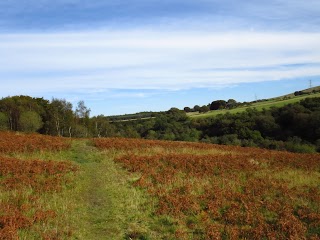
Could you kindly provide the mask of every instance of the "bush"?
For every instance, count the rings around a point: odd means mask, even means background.
[[[316,142],[316,151],[319,152],[320,152],[320,140],[319,138]]]
[[[238,135],[236,134],[226,134],[228,135],[224,135],[219,138],[219,142],[220,144],[229,145],[241,145],[241,140],[238,139]]]
[[[288,151],[299,153],[315,153],[316,151],[315,146],[307,144],[299,144],[292,142],[287,142],[285,145],[285,146]]]

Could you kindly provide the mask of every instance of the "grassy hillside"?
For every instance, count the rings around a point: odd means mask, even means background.
[[[320,232],[320,154],[298,154],[257,149],[195,143],[113,138],[85,139],[75,139],[55,138],[36,135],[25,135],[0,132],[0,239],[200,239],[319,239]]]
[[[303,92],[308,93],[319,92],[320,90],[320,86],[315,86],[317,87],[313,87],[302,90]],[[295,97],[294,93],[291,93],[289,94],[275,98],[273,99],[280,99],[286,97]]]
[[[254,103],[248,106],[244,107],[239,107],[234,109],[228,110],[227,109],[221,110],[210,111],[206,113],[188,113],[188,115],[192,118],[199,118],[212,117],[221,114],[229,113],[234,114],[240,112],[242,112],[249,108],[256,108],[257,110],[268,109],[272,107],[281,107],[286,105],[292,103],[298,102],[306,98],[319,97],[320,97],[320,93],[311,94],[310,95],[306,95],[296,96],[287,95],[282,97],[270,99],[265,101]],[[286,99],[286,97],[290,97],[290,99]]]

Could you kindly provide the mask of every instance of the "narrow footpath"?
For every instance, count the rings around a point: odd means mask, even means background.
[[[149,226],[150,220],[151,210],[147,203],[146,194],[132,186],[133,177],[113,161],[112,157],[108,154],[99,151],[92,145],[90,140],[74,140],[70,152],[70,160],[77,162],[80,166],[80,171],[79,178],[77,183],[79,200],[82,205],[78,211],[79,218],[83,219],[79,220],[79,232],[81,232],[78,239],[100,240],[107,239],[155,239]]]

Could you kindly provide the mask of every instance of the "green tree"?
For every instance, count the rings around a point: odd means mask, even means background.
[[[89,121],[91,122],[90,127],[91,125],[90,129],[94,137],[110,137],[115,135],[115,128],[114,126],[110,124],[110,122],[108,118],[102,115],[99,115],[94,117]]]
[[[157,139],[157,132],[153,130],[149,130],[146,136],[146,139]]]
[[[86,137],[87,137],[89,133],[88,131],[90,123],[90,109],[86,107],[84,101],[79,101],[75,112],[76,114],[76,116],[77,124],[81,125],[85,128],[87,129]]]
[[[3,130],[8,130],[8,118],[6,114],[2,112],[0,112],[0,128],[1,132]]]
[[[195,105],[193,109],[194,109],[195,112],[199,112],[200,110],[200,106],[199,105]]]
[[[45,122],[48,120],[47,115],[47,111],[48,101],[41,98],[33,98],[29,96],[24,96],[22,95],[20,96],[7,97],[0,100],[0,112],[3,112],[7,116],[8,122],[8,129],[10,130],[17,131],[21,130],[20,123],[20,117],[22,113],[30,111],[35,112],[40,115],[41,119]],[[41,133],[48,133],[43,129],[37,130]]]
[[[65,136],[67,136],[72,137],[73,129],[75,126],[75,117],[74,113],[72,109],[72,104],[64,99],[57,99],[53,98],[50,104],[48,109],[49,119],[47,123],[48,133],[52,135]]]
[[[202,113],[208,112],[210,110],[208,106],[204,105],[201,107],[200,106],[199,112]]]
[[[19,124],[21,131],[28,132],[35,132],[40,129],[43,125],[42,119],[38,113],[33,111],[27,111],[21,113],[19,121]]]
[[[222,109],[226,108],[227,104],[227,102],[223,100],[215,100],[217,101],[213,101],[210,106],[210,110],[215,110]]]
[[[238,105],[237,101],[233,99],[229,99],[226,104],[226,107],[230,109],[234,108]]]
[[[87,120],[90,116],[90,114],[91,110],[85,106],[85,105],[84,101],[79,101],[76,109],[76,115],[79,119],[83,120]]]
[[[184,111],[187,112],[185,113],[192,112],[192,109],[189,107],[184,107]]]
[[[87,137],[88,134],[87,129],[86,127],[82,125],[77,124],[73,126],[72,131],[72,136],[75,137],[82,138]]]

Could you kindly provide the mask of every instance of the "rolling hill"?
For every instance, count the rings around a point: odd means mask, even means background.
[[[230,113],[232,114],[242,112],[249,108],[256,108],[257,110],[268,109],[272,108],[273,107],[280,107],[293,103],[298,102],[306,98],[319,97],[320,97],[320,87],[313,87],[315,88],[311,88],[300,91],[306,94],[298,95],[297,96],[293,93],[278,97],[264,100],[260,100],[252,102],[250,102],[245,106],[238,107],[233,109],[225,109],[210,111],[205,113],[193,112],[187,114],[189,117],[194,118],[200,118],[213,117],[217,115],[222,114]]]

